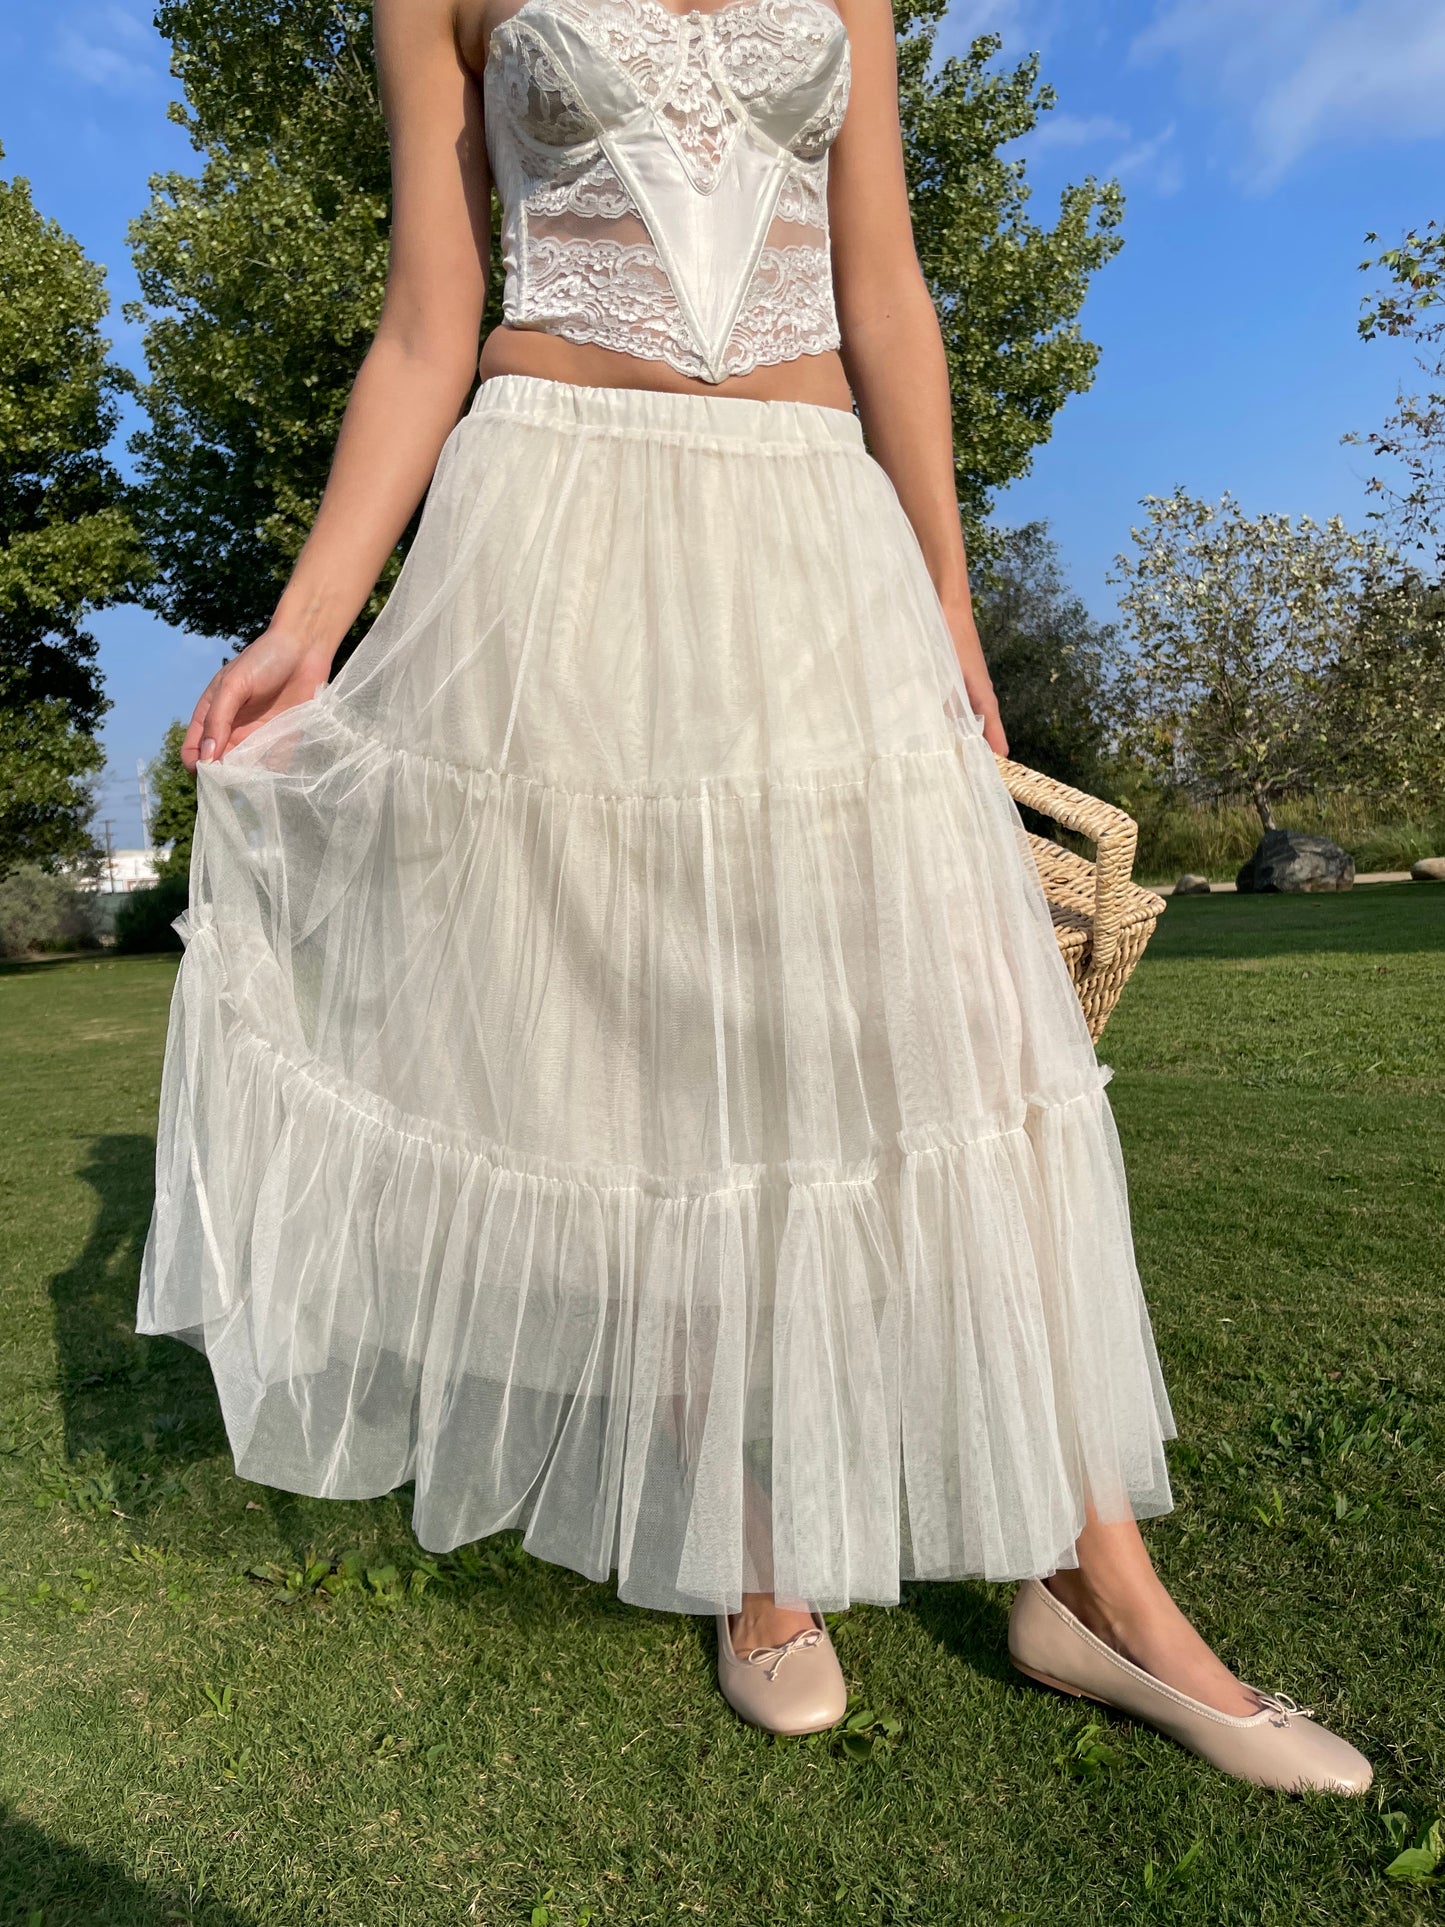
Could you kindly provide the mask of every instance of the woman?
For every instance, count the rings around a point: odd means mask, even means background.
[[[1254,1693],[1214,1656],[1156,1580],[1134,1520],[1171,1505],[1162,1445],[1173,1429],[1131,1253],[1123,1170],[1099,1071],[995,757],[1008,747],[972,618],[954,489],[945,355],[910,236],[887,0],[732,0],[708,13],[622,0],[379,0],[375,20],[396,187],[391,270],[382,322],[355,384],[317,521],[269,626],[204,691],[185,744],[201,795],[186,956],[174,1006],[140,1328],[182,1334],[210,1355],[240,1474],[318,1496],[371,1497],[414,1478],[417,1536],[434,1551],[519,1523],[533,1552],[618,1583],[640,1605],[717,1613],[720,1684],[740,1714],[771,1731],[813,1731],[840,1718],[845,1692],[821,1610],[898,1597],[899,1576],[1019,1578],[1009,1645],[1023,1671],[1126,1707],[1234,1772],[1278,1785],[1364,1788],[1368,1764],[1284,1700]],[[333,682],[330,662],[428,485],[419,535],[385,611]],[[476,402],[457,423],[475,372],[494,180],[505,212],[506,322],[485,340]]]

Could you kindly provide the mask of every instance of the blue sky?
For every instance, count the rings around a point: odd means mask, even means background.
[[[1445,6],[1433,0],[955,0],[945,35],[953,46],[983,28],[1002,33],[1007,57],[1038,49],[1059,106],[1025,147],[1041,220],[1064,183],[1089,173],[1120,178],[1128,194],[1124,251],[1096,280],[1083,320],[1103,352],[1094,389],[1067,405],[1029,475],[1000,501],[1004,520],[1048,519],[1075,585],[1099,616],[1113,613],[1107,573],[1144,496],[1183,485],[1210,498],[1230,489],[1250,508],[1365,519],[1365,457],[1339,437],[1382,420],[1409,365],[1393,346],[1361,344],[1356,334],[1368,230],[1387,241],[1445,211]],[[6,172],[30,176],[38,202],[109,268],[117,356],[138,365],[138,337],[117,311],[135,292],[125,241],[126,222],[144,203],[151,172],[191,165],[190,147],[164,114],[174,90],[147,5],[134,0],[0,0],[0,130]],[[187,711],[218,656],[217,644],[172,633],[138,610],[113,610],[94,618],[114,709],[105,726],[110,763],[103,802],[118,847],[140,841],[135,760],[153,754],[166,721]]]

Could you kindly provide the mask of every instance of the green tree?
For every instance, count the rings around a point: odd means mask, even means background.
[[[1395,814],[1422,814],[1436,808],[1445,790],[1445,586],[1427,586],[1407,571],[1374,583],[1326,679],[1323,708],[1328,739],[1327,761],[1335,783]]]
[[[1014,758],[1092,792],[1109,786],[1121,652],[1116,628],[1096,623],[1064,579],[1057,549],[1044,522],[1035,522],[1003,532],[991,554],[973,571],[973,601],[981,638]]]
[[[1071,395],[1088,390],[1096,370],[1098,347],[1084,339],[1078,321],[1093,275],[1118,252],[1124,199],[1117,183],[1087,179],[1062,191],[1054,225],[1040,226],[1027,217],[1030,194],[1024,161],[1001,150],[1033,130],[1057,102],[1055,91],[1039,82],[1040,58],[1034,54],[1007,72],[993,68],[1002,43],[996,35],[978,36],[964,55],[935,62],[935,39],[949,0],[893,0],[898,42],[901,114],[915,241],[942,325],[953,399],[957,492],[973,552],[980,555],[991,539],[984,525],[994,491],[1028,471],[1034,449],[1049,438],[1055,416]]]
[[[1374,433],[1345,436],[1346,442],[1365,442],[1386,469],[1369,479],[1368,489],[1382,499],[1382,513],[1402,543],[1429,558],[1426,567],[1437,574],[1445,570],[1445,228],[1433,220],[1423,230],[1407,234],[1401,244],[1362,264],[1362,269],[1383,268],[1389,278],[1385,290],[1367,303],[1358,325],[1365,341],[1384,336],[1410,342],[1425,386],[1412,395],[1400,389],[1394,413]]]
[[[149,207],[131,229],[151,377],[143,392],[150,423],[137,440],[148,535],[160,569],[152,604],[171,621],[199,633],[247,640],[263,628],[316,511],[348,391],[379,314],[386,272],[389,183],[366,0],[163,0],[157,15],[187,101],[172,110],[202,158],[199,174],[158,177]],[[1051,228],[1031,223],[1022,161],[1000,153],[1055,104],[1032,58],[1006,74],[991,69],[999,42],[981,37],[962,58],[935,63],[934,42],[946,0],[897,0],[902,114],[919,254],[943,322],[958,430],[958,491],[976,551],[992,491],[1023,473],[1065,399],[1089,386],[1098,350],[1081,338],[1077,319],[1092,275],[1119,247],[1120,191],[1091,181],[1065,191]],[[487,321],[498,320],[502,273],[494,254]],[[399,565],[396,558],[361,621],[371,620]]]
[[[90,262],[77,242],[35,209],[26,180],[0,181],[0,792],[0,870],[25,859],[51,863],[82,854],[89,846],[85,825],[93,806],[90,782],[101,761],[93,731],[106,709],[94,638],[84,626],[88,612],[131,595],[147,571],[121,483],[104,453],[118,423],[114,395],[122,379],[110,363],[101,324],[108,308],[103,270]]]
[[[1324,523],[1276,514],[1249,518],[1230,495],[1211,505],[1179,489],[1169,498],[1145,497],[1149,522],[1131,531],[1138,553],[1118,555],[1113,580],[1124,588],[1119,603],[1136,640],[1134,724],[1140,742],[1169,776],[1213,796],[1245,795],[1255,807],[1265,831],[1277,827],[1273,807],[1285,795],[1338,782],[1338,731],[1330,713],[1343,659],[1354,649],[1379,585],[1397,572],[1389,551],[1378,541],[1349,531],[1338,516]]]
[[[195,779],[183,765],[180,754],[186,726],[177,719],[166,730],[160,754],[148,765],[148,781],[153,799],[150,824],[152,843],[157,847],[169,845],[168,853],[156,861],[157,875],[163,880],[188,877],[197,812]]]
[[[94,781],[106,760],[93,734],[76,726],[70,706],[64,699],[30,695],[14,671],[0,668],[0,879],[22,865],[85,864],[95,853],[88,826],[95,809]]]
[[[379,316],[386,270],[389,199],[386,147],[373,74],[369,8],[339,0],[171,0],[156,12],[187,101],[170,109],[204,159],[198,176],[170,173],[153,180],[151,204],[130,230],[143,301],[128,312],[145,323],[147,428],[135,438],[146,532],[160,571],[150,601],[167,620],[197,633],[248,640],[265,626],[319,502],[348,391]]]

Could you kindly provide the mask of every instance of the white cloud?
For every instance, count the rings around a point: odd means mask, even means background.
[[[1008,55],[1049,46],[1062,27],[1076,25],[1079,0],[951,0],[942,24],[942,37],[950,47],[966,46],[978,33],[997,33],[1003,37]]]
[[[1107,170],[1127,184],[1131,179],[1145,183],[1156,193],[1166,196],[1178,191],[1183,181],[1182,165],[1174,148],[1175,124],[1171,123],[1153,137],[1134,142],[1117,155]]]
[[[106,93],[125,94],[150,91],[165,79],[166,69],[160,40],[147,19],[142,19],[114,0],[109,4],[84,6],[72,10],[71,17],[59,26],[53,45],[53,59],[72,76]]]
[[[1023,11],[1022,0],[954,0],[946,16],[949,41],[967,43],[981,33],[996,32],[1011,36],[1021,22]]]
[[[1376,138],[1445,136],[1445,9],[1438,0],[1161,0],[1155,19],[1135,40],[1131,52],[1139,60],[1175,58],[1242,117],[1246,130],[1245,170],[1260,188],[1269,187],[1315,146]]]
[[[1113,150],[1113,158],[1100,162],[1095,171],[1166,196],[1178,191],[1184,175],[1174,144],[1176,128],[1172,122],[1158,133],[1146,138],[1136,136],[1129,124],[1106,114],[1083,116],[1054,111],[1044,117],[1034,131],[1020,140],[1020,150],[1031,156],[1048,151]]]
[[[1127,124],[1106,115],[1082,116],[1055,111],[1044,116],[1035,131],[1029,138],[1031,148],[1036,151],[1052,148],[1077,148],[1096,145],[1104,141],[1129,140],[1130,130]]]

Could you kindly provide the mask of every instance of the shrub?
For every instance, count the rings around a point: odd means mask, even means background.
[[[0,879],[0,957],[9,958],[92,947],[99,942],[99,910],[95,894],[77,889],[69,879],[51,874],[35,864],[22,864]]]
[[[118,951],[133,953],[182,949],[181,939],[170,925],[188,907],[189,885],[186,876],[162,879],[155,885],[130,892],[118,907],[115,920],[115,947]]]

